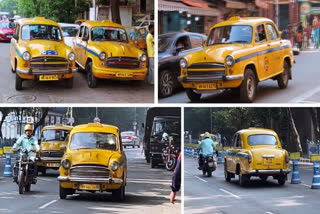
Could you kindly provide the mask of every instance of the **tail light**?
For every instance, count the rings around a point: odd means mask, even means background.
[[[132,140],[133,138],[133,136],[129,136],[129,139]]]

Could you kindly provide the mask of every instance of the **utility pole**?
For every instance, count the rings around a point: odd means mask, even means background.
[[[275,8],[275,22],[278,28],[279,28],[279,0],[274,0]]]
[[[212,109],[210,106],[210,125],[211,129],[210,127],[210,132],[211,134],[213,130],[212,129]]]
[[[96,19],[96,1],[94,0],[93,1],[94,15],[94,22]]]

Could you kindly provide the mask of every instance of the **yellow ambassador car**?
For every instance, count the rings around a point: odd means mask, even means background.
[[[218,147],[218,142],[216,136],[216,135],[209,133],[207,134],[211,136],[210,137],[213,141],[216,147],[217,145]],[[203,138],[206,133],[202,133],[201,135],[200,133],[198,144],[200,144],[203,139]]]
[[[237,131],[233,138],[231,149],[227,150],[225,158],[225,167],[224,172],[226,181],[230,182],[231,178],[234,178],[236,173],[239,177],[239,182],[242,187],[249,182],[251,176],[259,176],[263,181],[267,180],[268,176],[273,176],[274,179],[277,179],[280,185],[284,185],[287,178],[287,174],[290,173],[290,160],[288,152],[282,148],[277,134],[273,130],[258,128],[251,128]]]
[[[252,102],[256,95],[258,82],[270,79],[277,80],[279,88],[286,88],[288,84],[288,80],[292,78],[291,69],[294,63],[292,47],[289,40],[282,40],[276,26],[270,19],[264,18],[245,18],[233,17],[228,20],[217,24],[211,29],[208,37],[203,49],[186,55],[180,61],[181,73],[179,80],[185,89],[188,96],[191,101],[199,101],[202,93],[209,93],[219,89],[231,89],[235,94],[239,94],[242,102]]]
[[[72,51],[72,49],[65,44],[62,32],[60,27],[56,22],[40,17],[19,19],[16,24],[15,31],[11,40],[10,53],[10,60],[12,68],[12,72],[16,74],[15,86],[16,90],[21,90],[23,80],[54,81],[64,79],[67,88],[73,88],[73,76],[76,71],[75,62],[75,55]]]
[[[67,195],[73,194],[76,190],[81,191],[88,191],[93,193],[97,191],[101,192],[106,191],[112,192],[112,196],[118,201],[123,201],[125,194],[125,189],[127,177],[127,159],[122,147],[121,139],[118,128],[114,126],[101,124],[102,123],[90,123],[88,124],[75,126],[70,133],[66,150],[61,162],[60,171],[60,175],[58,178],[60,185],[60,198],[65,199]]]
[[[62,144],[66,146],[66,139],[73,127],[59,124],[55,124],[57,125],[46,126],[41,130],[40,137],[41,137],[40,142],[40,155],[39,160],[35,163],[37,163],[37,166],[38,172],[42,172],[43,175],[45,175],[47,169],[59,169],[62,156],[63,156],[64,152],[61,148]]]
[[[81,24],[78,34],[74,39],[74,51],[77,53],[76,58],[76,62],[82,69],[86,70],[88,86],[91,88],[97,87],[97,78],[127,80],[144,80],[147,73],[147,55],[141,50],[135,47],[134,41],[129,41],[126,31],[124,27],[109,20],[102,21],[86,21]]]

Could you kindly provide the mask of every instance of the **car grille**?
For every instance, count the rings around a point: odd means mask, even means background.
[[[30,60],[30,67],[33,69],[40,69],[38,70],[47,69],[66,69],[68,66],[68,60],[64,58],[60,57],[35,57]]]
[[[196,63],[191,65],[187,68],[190,69],[219,69],[217,68],[225,69],[225,68],[224,64],[220,63]]]
[[[130,69],[135,68],[139,68],[140,64],[139,60],[135,59],[137,58],[127,57],[110,57],[112,58],[108,58],[106,62],[106,67],[115,68],[128,68]]]
[[[224,64],[218,63],[195,63],[197,64],[193,64],[188,67],[187,76],[190,77],[200,77],[221,78],[226,75],[225,67]],[[204,69],[218,69],[216,70],[207,70],[209,71],[202,70]],[[201,72],[200,70],[198,71],[194,69],[196,69],[201,69]],[[191,69],[192,69],[192,71],[188,70]]]
[[[94,165],[79,165],[71,167],[70,172],[70,176],[73,177],[82,177],[91,178],[89,177],[96,178],[108,178],[110,173],[108,168],[104,166]]]
[[[64,151],[41,151],[40,153],[40,157],[62,157],[64,153],[62,152]]]

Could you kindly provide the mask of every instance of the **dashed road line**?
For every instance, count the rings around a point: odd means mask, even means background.
[[[241,199],[241,197],[230,192],[226,190],[222,189],[219,190],[222,191],[237,199]]]
[[[299,96],[289,101],[289,103],[298,103],[303,101],[317,93],[320,92],[320,87],[316,87],[318,88],[314,88],[314,89],[302,94],[302,95]]]
[[[57,202],[57,200],[53,200],[45,204],[40,207],[39,208],[39,209],[43,209],[47,207],[56,202]]]
[[[206,183],[207,183],[207,181],[197,176],[193,176],[200,180]]]
[[[275,214],[269,211],[267,211],[266,214]]]

